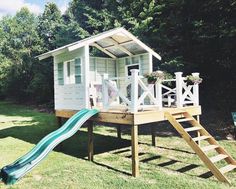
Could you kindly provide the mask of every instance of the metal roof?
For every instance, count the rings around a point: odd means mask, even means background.
[[[38,56],[36,57],[40,60],[63,53],[64,52],[69,52],[75,50],[84,46],[87,45],[95,47],[103,52],[109,56],[113,58],[118,58],[126,56],[130,56],[141,53],[148,52],[158,59],[161,60],[161,58],[159,54],[158,54],[149,47],[142,42],[140,40],[125,29],[123,28],[117,28],[89,37],[84,39],[64,46],[48,52]]]

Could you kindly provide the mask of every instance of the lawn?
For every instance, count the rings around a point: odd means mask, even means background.
[[[146,188],[161,189],[176,188],[205,188],[236,188],[236,171],[227,174],[232,183],[231,186],[217,181],[214,177],[203,178],[205,174],[208,170],[182,139],[176,136],[157,136],[157,147],[151,147],[151,137],[147,131],[147,126],[141,127],[139,138],[140,173],[140,177],[134,178],[130,176],[131,170],[131,162],[130,139],[129,130],[126,128],[122,135],[122,140],[116,139],[116,131],[114,127],[106,127],[98,125],[94,128],[95,146],[95,151],[94,162],[87,161],[87,129],[83,128],[72,138],[64,142],[60,148],[56,148],[47,158],[22,179],[13,186],[6,186],[0,182],[0,188],[14,188],[31,189],[54,188],[58,189],[63,188],[89,188],[93,189],[104,188]],[[53,114],[41,113],[28,107],[12,104],[8,102],[0,102],[0,167],[7,165],[28,151],[44,136],[57,128],[56,121]],[[236,141],[222,140],[218,142],[236,159]]]

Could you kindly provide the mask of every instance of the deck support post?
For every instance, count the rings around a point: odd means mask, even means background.
[[[56,117],[57,119],[57,125],[59,129],[61,127],[63,123],[62,119],[64,118],[61,117]],[[58,150],[61,151],[62,151],[63,146],[61,142],[58,146]]]
[[[151,128],[152,142],[152,146],[154,146],[155,148],[156,144],[156,131],[155,133],[156,130],[154,125],[152,125]]]
[[[120,140],[121,138],[121,125],[117,125],[117,136]]]
[[[138,125],[132,125],[131,132],[131,137],[132,153],[132,176],[137,177],[139,176],[139,165],[138,148]]]
[[[88,159],[89,161],[93,161],[94,149],[94,145],[93,138],[94,140],[93,131],[93,123],[94,122],[90,121],[88,123],[87,129],[88,127]]]
[[[57,119],[57,124],[59,128],[62,126],[62,117],[56,117]]]

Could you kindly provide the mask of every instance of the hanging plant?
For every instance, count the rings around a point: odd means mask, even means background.
[[[144,77],[147,78],[148,84],[155,84],[157,82],[161,82],[165,77],[165,73],[161,71],[155,71],[153,72],[148,74],[144,74]]]
[[[186,83],[189,85],[193,85],[202,83],[203,79],[198,76],[197,76],[190,75],[186,76]]]

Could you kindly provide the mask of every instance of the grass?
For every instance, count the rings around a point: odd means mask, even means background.
[[[236,188],[236,173],[232,172],[228,174],[228,178],[233,182],[231,186],[217,181],[214,177],[204,178],[200,176],[208,171],[199,159],[181,138],[175,136],[163,137],[157,137],[157,147],[151,147],[151,137],[147,132],[147,126],[141,127],[139,138],[140,145],[139,146],[140,169],[141,175],[137,178],[130,177],[131,169],[131,161],[130,140],[129,129],[124,130],[121,141],[116,138],[116,130],[112,127],[106,127],[97,125],[94,130],[95,144],[95,151],[94,162],[87,161],[87,129],[83,128],[73,137],[63,143],[60,150],[57,148],[40,164],[13,186],[6,186],[0,182],[0,188],[39,189],[48,188],[52,189],[69,188],[89,188],[93,189],[106,188],[151,188],[155,189],[162,188],[202,188],[206,189],[211,188]],[[0,102],[0,167],[7,165],[28,151],[44,136],[57,128],[55,119],[53,114],[40,113],[30,108],[23,106],[15,105],[8,102]],[[222,141],[219,143],[236,158],[236,141]]]

